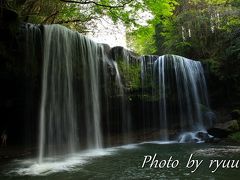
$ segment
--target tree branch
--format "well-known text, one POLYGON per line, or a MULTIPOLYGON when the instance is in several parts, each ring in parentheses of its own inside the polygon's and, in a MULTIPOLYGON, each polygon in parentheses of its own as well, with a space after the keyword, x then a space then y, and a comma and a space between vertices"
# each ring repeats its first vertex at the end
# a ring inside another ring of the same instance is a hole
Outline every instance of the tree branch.
POLYGON ((89 0, 91 1, 85 1, 69 0, 59 0, 66 3, 74 3, 86 5, 87 4, 93 4, 97 6, 100 6, 112 9, 113 8, 123 8, 128 4, 132 2, 134 0, 128 0, 127 2, 117 5, 114 6, 103 4, 98 3, 94 1, 89 0))
POLYGON ((83 22, 87 22, 93 19, 94 19, 90 14, 88 17, 80 18, 65 20, 61 20, 54 23, 59 24, 65 24, 70 23, 83 22))
POLYGON ((74 19, 70 20, 60 21, 56 22, 56 24, 63 24, 72 23, 81 22, 85 22, 85 21, 78 19, 74 19))
POLYGON ((43 24, 47 22, 50 18, 55 17, 58 15, 59 11, 57 11, 53 13, 49 16, 45 18, 41 24, 43 24))

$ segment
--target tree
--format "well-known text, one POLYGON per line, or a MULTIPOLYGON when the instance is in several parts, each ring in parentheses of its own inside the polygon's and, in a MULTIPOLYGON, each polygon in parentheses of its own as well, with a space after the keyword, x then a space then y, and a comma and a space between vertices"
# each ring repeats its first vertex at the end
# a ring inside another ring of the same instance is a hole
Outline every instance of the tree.
POLYGON ((165 26, 171 26, 170 23, 169 23, 174 16, 173 12, 174 12, 175 8, 178 4, 176 0, 166 0, 156 1, 148 0, 144 0, 143 3, 145 10, 152 14, 153 18, 147 21, 147 25, 141 26, 137 26, 133 31, 129 31, 128 36, 128 40, 133 49, 140 54, 156 54, 157 52, 157 44, 155 40, 155 35, 156 27, 160 24, 164 25, 165 26))
POLYGON ((222 101, 235 102, 239 101, 240 97, 240 74, 239 70, 240 66, 240 42, 239 38, 240 26, 240 0, 179 0, 176 2, 168 1, 166 8, 156 8, 159 6, 154 6, 154 1, 149 2, 148 8, 154 16, 152 20, 148 21, 148 25, 137 29, 130 33, 129 36, 135 50, 142 54, 176 54, 202 61, 208 68, 211 81, 210 85, 210 93, 217 95, 212 99, 220 99, 223 97, 222 101))
POLYGON ((132 0, 117 0, 119 1, 111 0, 19 0, 21 1, 13 0, 5 0, 11 8, 17 11, 21 19, 27 22, 39 24, 63 24, 73 29, 76 29, 81 32, 87 31, 86 25, 91 21, 99 18, 103 16, 107 16, 111 18, 115 22, 121 20, 125 25, 129 25, 135 22, 135 14, 142 6, 141 1, 139 0, 136 1, 132 0))

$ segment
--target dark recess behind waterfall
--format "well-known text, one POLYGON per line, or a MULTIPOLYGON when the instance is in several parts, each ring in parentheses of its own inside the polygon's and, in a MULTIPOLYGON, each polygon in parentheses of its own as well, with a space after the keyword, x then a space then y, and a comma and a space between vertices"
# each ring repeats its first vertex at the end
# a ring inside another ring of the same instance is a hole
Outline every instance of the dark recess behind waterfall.
POLYGON ((39 43, 38 49, 38 53, 34 66, 39 68, 32 70, 32 64, 25 58, 26 54, 26 47, 24 46, 26 38, 24 32, 23 34, 25 24, 20 24, 17 19, 11 18, 9 15, 7 20, 1 19, 0 40, 1 47, 0 62, 0 78, 1 82, 0 95, 0 112, 1 114, 0 131, 6 130, 8 137, 8 144, 24 145, 23 144, 29 145, 37 141, 36 136, 33 135, 38 131, 37 127, 40 102, 41 83, 41 60, 42 50, 39 43))

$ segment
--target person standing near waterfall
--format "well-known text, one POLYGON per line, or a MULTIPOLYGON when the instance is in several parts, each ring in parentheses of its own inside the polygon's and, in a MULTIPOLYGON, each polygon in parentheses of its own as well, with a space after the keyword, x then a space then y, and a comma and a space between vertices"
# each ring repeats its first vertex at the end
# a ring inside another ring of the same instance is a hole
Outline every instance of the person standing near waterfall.
POLYGON ((2 146, 6 146, 7 136, 6 131, 4 130, 1 136, 2 144, 2 146))

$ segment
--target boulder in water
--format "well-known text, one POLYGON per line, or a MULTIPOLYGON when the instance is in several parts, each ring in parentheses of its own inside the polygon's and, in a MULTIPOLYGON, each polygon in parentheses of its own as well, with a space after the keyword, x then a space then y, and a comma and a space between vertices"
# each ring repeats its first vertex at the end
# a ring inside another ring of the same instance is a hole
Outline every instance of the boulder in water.
POLYGON ((212 139, 211 138, 207 132, 201 131, 197 131, 199 132, 186 132, 182 134, 179 136, 179 140, 177 140, 181 143, 199 143, 208 142, 212 139))
POLYGON ((201 139, 201 141, 208 142, 209 142, 211 138, 207 132, 204 132, 200 131, 196 133, 196 137, 199 139, 201 139))
POLYGON ((212 128, 207 130, 208 134, 209 134, 215 137, 216 138, 225 138, 231 133, 228 131, 223 129, 217 128, 212 128))

